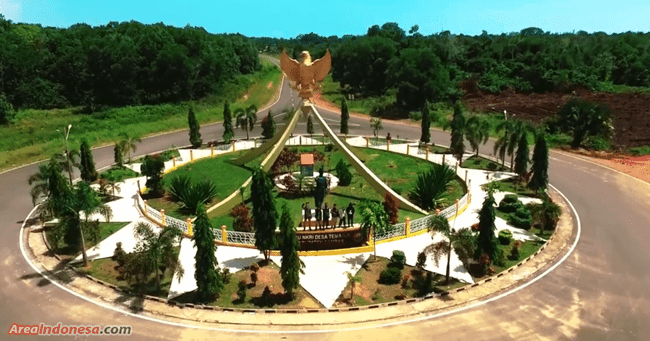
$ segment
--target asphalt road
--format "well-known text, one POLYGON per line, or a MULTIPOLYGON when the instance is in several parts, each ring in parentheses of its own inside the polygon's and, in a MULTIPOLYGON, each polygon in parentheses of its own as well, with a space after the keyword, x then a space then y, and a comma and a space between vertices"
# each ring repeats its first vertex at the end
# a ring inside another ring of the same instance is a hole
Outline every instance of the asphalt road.
MULTIPOLYGON (((259 334, 206 331, 172 326, 138 318, 97 306, 59 288, 35 273, 21 254, 18 239, 23 221, 32 208, 27 178, 37 170, 37 165, 29 165, 0 175, 0 225, 4 237, 0 241, 2 283, 0 289, 0 333, 7 332, 12 324, 33 324, 132 325, 134 334, 129 339, 157 340, 200 339, 251 339, 328 340, 332 339, 363 340, 441 339, 452 340, 649 340, 650 336, 650 242, 650 185, 564 153, 551 152, 550 180, 574 205, 582 223, 582 235, 575 251, 556 269, 543 278, 516 293, 478 307, 443 317, 389 327, 383 327, 323 334, 259 334)), ((142 139, 135 154, 142 155, 162 150, 174 145, 183 146, 188 144, 187 130, 142 139)), ((385 120, 382 135, 389 131, 393 137, 419 138, 420 127, 385 120)), ((93 150, 97 167, 110 166, 113 158, 112 146, 93 150)), ((368 119, 353 116, 350 121, 350 134, 367 134, 371 132, 368 119)), ((280 101, 271 108, 276 113, 297 100, 294 93, 285 86, 280 101)), ((204 141, 220 139, 222 130, 221 123, 201 128, 204 141)), ((446 132, 431 131, 434 143, 448 144, 450 136, 446 132)), ((324 110, 319 111, 338 130, 339 114, 324 110)), ((297 132, 305 132, 305 124, 304 120, 298 124, 297 132)), ((489 141, 481 150, 488 152, 493 148, 489 141)), ((246 137, 244 131, 236 131, 236 138, 246 137)), ((260 130, 256 127, 251 136, 259 136, 260 130)), ((260 112, 257 117, 263 118, 267 112, 260 112)), ((276 122, 283 124, 282 117, 277 117, 276 122)))

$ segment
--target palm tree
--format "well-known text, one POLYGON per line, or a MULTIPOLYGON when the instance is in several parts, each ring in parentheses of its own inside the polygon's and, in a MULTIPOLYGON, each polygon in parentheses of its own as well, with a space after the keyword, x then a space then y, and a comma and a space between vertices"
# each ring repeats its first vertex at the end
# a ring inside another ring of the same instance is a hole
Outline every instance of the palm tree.
POLYGON ((510 135, 508 141, 507 151, 511 158, 511 171, 515 170, 514 169, 514 162, 515 152, 519 145, 521 138, 528 138, 528 133, 533 133, 534 129, 529 123, 518 120, 513 120, 510 135))
POLYGON ((452 168, 445 164, 433 164, 432 168, 427 172, 419 173, 414 187, 410 194, 411 198, 425 210, 435 209, 444 199, 448 187, 455 178, 456 174, 452 168))
POLYGON ((506 156, 511 138, 511 133, 513 129, 513 119, 509 120, 505 120, 499 123, 496 128, 496 132, 499 133, 503 132, 503 134, 495 143, 494 148, 494 152, 498 157, 502 159, 502 166, 505 167, 505 156, 506 156))
POLYGON ((161 273, 159 273, 160 268, 170 269, 174 275, 182 277, 184 270, 179 261, 179 252, 176 247, 182 235, 181 231, 173 227, 164 227, 159 233, 155 233, 149 224, 140 221, 135 227, 134 233, 135 237, 139 239, 134 252, 138 259, 134 262, 138 265, 135 273, 147 274, 154 273, 156 280, 156 287, 159 292, 161 285, 161 273))
POLYGON ((28 178, 28 184, 35 186, 30 191, 34 206, 40 198, 45 198, 40 204, 38 211, 39 216, 43 222, 48 218, 58 215, 66 209, 64 207, 69 199, 70 190, 70 186, 65 178, 62 174, 62 170, 56 157, 52 157, 48 163, 39 165, 39 171, 28 178))
MULTIPOLYGON (((51 176, 52 168, 52 158, 49 163, 39 165, 39 169, 37 173, 32 174, 28 179, 28 184, 33 187, 31 188, 30 193, 33 205, 35 206, 39 198, 43 197, 47 198, 49 195, 49 180, 51 176)), ((58 170, 60 173, 60 168, 58 170)))
POLYGON ((351 272, 346 272, 346 274, 350 283, 351 287, 351 292, 350 299, 351 301, 354 297, 354 291, 357 283, 361 282, 361 276, 358 274, 354 275, 353 276, 351 272))
POLYGON ((450 284, 450 267, 451 253, 452 249, 457 249, 457 252, 464 256, 461 259, 467 260, 473 252, 472 247, 474 239, 470 230, 466 228, 457 230, 451 228, 447 219, 439 215, 435 215, 429 222, 428 230, 431 234, 433 239, 436 233, 442 233, 446 239, 428 246, 422 251, 426 254, 431 254, 436 266, 438 266, 439 262, 443 255, 447 255, 446 278, 446 285, 450 284))
POLYGON ((371 118, 370 123, 371 128, 373 129, 374 135, 376 138, 378 135, 379 130, 383 129, 382 121, 381 118, 377 117, 373 117, 375 118, 371 118))
POLYGON ((253 129, 257 119, 256 112, 257 114, 257 108, 254 104, 245 109, 241 107, 235 111, 236 122, 236 126, 245 129, 247 136, 247 141, 249 138, 249 130, 253 129))
POLYGON ((468 119, 467 124, 466 137, 472 148, 475 152, 477 157, 479 154, 479 148, 481 144, 485 144, 488 140, 489 136, 490 126, 489 122, 484 117, 478 116, 473 116, 468 119))
POLYGON ((373 238, 374 258, 376 261, 376 242, 375 238, 378 233, 382 233, 389 225, 389 219, 384 207, 381 203, 371 201, 366 199, 361 205, 359 210, 361 215, 361 229, 366 236, 369 236, 372 232, 373 238))
POLYGON ((68 214, 62 218, 61 225, 68 229, 73 229, 78 228, 80 234, 81 248, 83 259, 83 265, 87 266, 88 262, 85 244, 85 239, 84 230, 92 234, 95 241, 98 237, 98 225, 96 221, 89 220, 93 215, 98 214, 102 215, 108 222, 112 217, 112 210, 108 205, 104 204, 96 191, 90 187, 90 185, 84 182, 78 182, 74 189, 72 199, 68 207, 68 214), (81 214, 81 213, 83 213, 83 220, 81 214))
POLYGON ((120 146, 120 150, 124 153, 125 157, 127 154, 129 158, 129 164, 132 159, 132 153, 136 152, 137 147, 137 143, 141 143, 141 138, 127 134, 124 132, 119 135, 123 138, 118 142, 120 146))
POLYGON ((540 222, 540 236, 546 228, 554 229, 562 213, 561 207, 552 201, 546 193, 542 193, 542 203, 530 205, 531 214, 535 220, 540 222))

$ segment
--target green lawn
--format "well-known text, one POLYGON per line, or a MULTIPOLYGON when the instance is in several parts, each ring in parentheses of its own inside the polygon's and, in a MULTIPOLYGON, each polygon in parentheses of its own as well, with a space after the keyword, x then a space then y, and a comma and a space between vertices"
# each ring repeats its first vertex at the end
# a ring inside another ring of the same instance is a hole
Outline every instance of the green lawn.
MULTIPOLYGON (((362 148, 358 150, 367 158, 366 165, 391 188, 408 199, 408 194, 419 172, 425 171, 432 167, 430 163, 422 159, 380 150, 362 148)), ((351 202, 358 204, 366 198, 380 203, 384 199, 350 166, 350 170, 353 175, 353 182, 348 186, 340 186, 335 188, 325 197, 324 201, 331 208, 336 203, 338 208, 345 207, 351 202)), ((283 203, 287 205, 292 215, 293 220, 296 225, 301 221, 301 207, 304 202, 309 201, 313 207, 313 197, 309 196, 298 198, 285 198, 277 191, 273 191, 276 199, 276 208, 280 214, 283 203)), ((310 152, 315 150, 327 155, 323 164, 325 171, 332 171, 339 160, 344 158, 343 154, 335 150, 330 153, 325 153, 325 145, 315 147, 293 147, 299 152, 310 152)), ((459 177, 449 188, 443 208, 453 203, 455 199, 460 198, 466 193, 459 177)), ((225 225, 231 230, 233 219, 227 215, 211 216, 211 222, 213 226, 218 227, 225 225)), ((416 219, 424 216, 420 213, 404 210, 400 210, 398 217, 399 221, 404 221, 406 217, 416 219)), ((320 164, 316 164, 315 169, 319 168, 320 164)), ((244 197, 249 198, 249 191, 244 197)))
MULTIPOLYGON (((130 223, 128 222, 112 222, 108 223, 104 222, 99 222, 99 236, 98 240, 94 240, 87 234, 85 234, 85 239, 86 249, 89 249, 119 230, 130 223)), ((52 228, 46 228, 46 237, 57 254, 64 256, 68 256, 64 258, 73 258, 81 253, 78 248, 73 248, 68 245, 62 239, 58 247, 52 244, 53 239, 52 228)))
MULTIPOLYGON (((379 98, 359 98, 352 100, 348 100, 348 108, 350 112, 353 112, 366 114, 370 114, 372 107, 377 103, 383 103, 387 104, 394 103, 396 99, 396 91, 392 90, 385 95, 379 98)), ((341 102, 344 97, 344 94, 342 94, 339 82, 335 82, 329 74, 322 83, 322 97, 328 101, 340 106, 341 102)))
POLYGON ((535 253, 545 242, 541 240, 534 241, 526 241, 522 242, 522 246, 520 248, 519 255, 518 259, 509 259, 510 251, 514 242, 509 245, 499 245, 499 248, 503 250, 506 257, 506 260, 504 266, 494 266, 495 274, 503 271, 515 265, 524 259, 535 253))
POLYGON ((423 287, 426 271, 422 272, 413 267, 407 265, 401 270, 400 283, 394 284, 384 284, 379 282, 380 273, 388 267, 390 260, 382 257, 377 257, 376 261, 371 256, 364 264, 355 276, 361 277, 361 281, 355 285, 354 297, 351 300, 351 283, 349 282, 338 298, 335 306, 360 306, 372 304, 383 303, 415 297, 420 297, 432 292, 437 293, 450 290, 467 285, 451 277, 449 285, 445 285, 445 276, 437 274, 433 274, 431 288, 423 287))
POLYGON ((115 182, 120 182, 125 179, 137 177, 141 174, 134 171, 129 168, 120 168, 114 167, 106 170, 100 173, 100 178, 109 179, 115 182))
MULTIPOLYGON (((514 193, 520 196, 524 196, 536 198, 539 198, 539 195, 532 190, 526 187, 526 183, 519 183, 516 177, 512 177, 504 180, 494 181, 494 182, 498 187, 497 189, 501 191, 514 193)), ((485 185, 483 185, 483 186, 485 190, 485 185)))
POLYGON ((464 168, 493 171, 507 171, 507 169, 496 162, 493 161, 480 156, 476 156, 474 155, 464 160, 460 167, 464 168))
MULTIPOLYGON (((182 166, 164 175, 165 189, 168 191, 171 178, 178 176, 187 176, 194 182, 209 180, 213 182, 217 189, 217 195, 208 206, 216 203, 226 198, 239 188, 252 174, 251 168, 237 166, 230 163, 229 160, 240 156, 248 151, 239 151, 237 152, 224 154, 219 156, 202 159, 196 161, 182 166)), ((148 204, 157 210, 164 209, 168 215, 185 220, 186 214, 180 210, 180 203, 172 201, 166 196, 161 198, 148 198, 148 204)))
POLYGON ((146 283, 134 284, 130 284, 120 278, 119 273, 116 269, 118 264, 110 258, 105 258, 103 259, 98 259, 90 262, 87 268, 78 267, 80 271, 86 273, 91 276, 116 286, 124 290, 165 298, 167 298, 173 277, 170 271, 166 271, 161 279, 161 291, 156 290, 156 281, 153 272, 146 283))
MULTIPOLYGON (((70 135, 70 148, 78 148, 81 138, 87 138, 93 146, 111 143, 119 139, 122 132, 140 136, 171 130, 187 128, 187 110, 188 102, 154 105, 147 105, 127 107, 109 108, 90 114, 81 114, 79 108, 44 110, 25 109, 17 111, 15 121, 10 125, 0 125, 0 170, 46 158, 64 149, 63 135, 56 130, 72 124, 70 135)), ((265 59, 260 59, 264 66, 262 70, 252 75, 244 75, 225 85, 220 93, 193 101, 197 118, 201 124, 205 124, 222 120, 223 101, 227 100, 232 103, 231 108, 233 112, 238 108, 253 104, 260 108, 270 101, 280 85, 281 71, 265 59)), ((220 136, 203 136, 205 142, 222 137, 220 136)))

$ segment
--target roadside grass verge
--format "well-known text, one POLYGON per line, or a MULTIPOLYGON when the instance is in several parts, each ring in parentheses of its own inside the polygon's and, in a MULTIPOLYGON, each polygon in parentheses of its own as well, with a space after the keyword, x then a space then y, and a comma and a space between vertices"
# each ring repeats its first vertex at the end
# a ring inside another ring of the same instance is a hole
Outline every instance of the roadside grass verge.
MULTIPOLYGON (((62 133, 56 130, 72 125, 69 142, 70 149, 78 149, 81 140, 85 138, 94 146, 109 144, 121 139, 120 135, 125 132, 132 136, 145 136, 162 132, 188 128, 187 121, 188 102, 109 108, 90 114, 81 114, 81 108, 73 108, 46 110, 27 109, 18 111, 13 123, 6 126, 0 126, 0 171, 18 165, 25 164, 46 158, 64 149, 64 139, 62 133)), ((199 122, 205 124, 222 120, 223 101, 231 101, 231 111, 253 104, 260 108, 269 102, 281 84, 281 71, 267 60, 262 58, 262 70, 254 74, 241 76, 223 86, 217 93, 192 102, 199 122)), ((203 136, 204 141, 221 139, 221 136, 203 136)))

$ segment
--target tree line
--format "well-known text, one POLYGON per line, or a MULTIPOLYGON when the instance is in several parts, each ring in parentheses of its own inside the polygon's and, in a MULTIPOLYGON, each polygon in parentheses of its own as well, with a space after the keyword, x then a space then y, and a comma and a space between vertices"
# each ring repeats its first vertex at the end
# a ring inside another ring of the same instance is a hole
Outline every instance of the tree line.
POLYGON ((407 32, 394 23, 371 26, 364 36, 322 37, 313 33, 301 35, 293 39, 255 38, 258 48, 273 53, 286 49, 297 58, 300 50, 309 50, 316 59, 323 54, 328 47, 333 53, 332 77, 351 92, 365 96, 381 96, 391 89, 397 92, 397 105, 412 110, 418 110, 426 100, 434 102, 458 99, 464 93, 479 90, 496 94, 508 88, 522 93, 558 91, 569 91, 578 86, 596 90, 605 85, 624 85, 638 87, 650 87, 650 33, 629 32, 609 35, 602 32, 552 33, 533 27, 514 33, 495 35, 484 32, 479 36, 456 35, 446 31, 426 36, 419 33, 417 24, 407 32))
POLYGON ((200 97, 217 90, 236 75, 252 73, 262 67, 253 41, 239 35, 219 35, 211 34, 199 27, 186 26, 182 29, 160 23, 147 25, 134 21, 118 23, 113 21, 105 25, 92 27, 86 24, 78 24, 63 29, 31 24, 13 23, 0 15, 0 92, 14 108, 59 108, 69 106, 82 106, 92 111, 101 106, 119 106, 181 101, 200 97))

